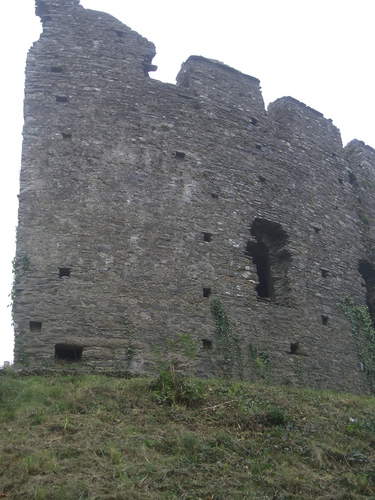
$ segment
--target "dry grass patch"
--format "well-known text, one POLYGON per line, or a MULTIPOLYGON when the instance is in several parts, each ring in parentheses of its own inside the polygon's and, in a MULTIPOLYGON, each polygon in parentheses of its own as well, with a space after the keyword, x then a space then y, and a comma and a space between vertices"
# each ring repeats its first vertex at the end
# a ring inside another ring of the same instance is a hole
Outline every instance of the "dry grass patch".
POLYGON ((304 499, 308 498, 345 499, 375 498, 375 421, 374 398, 324 392, 222 381, 189 381, 193 395, 198 396, 193 405, 176 403, 172 397, 157 396, 154 383, 147 379, 126 380, 94 375, 80 375, 18 378, 4 374, 0 377, 1 389, 0 414, 0 493, 11 499, 187 499, 304 499))

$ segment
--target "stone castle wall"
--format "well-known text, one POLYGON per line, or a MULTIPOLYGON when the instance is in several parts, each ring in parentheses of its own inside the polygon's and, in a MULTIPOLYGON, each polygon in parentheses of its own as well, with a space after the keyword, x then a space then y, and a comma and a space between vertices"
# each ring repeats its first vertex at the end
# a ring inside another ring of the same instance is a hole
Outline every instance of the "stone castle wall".
POLYGON ((258 80, 218 62, 193 55, 183 64, 175 87, 149 78, 155 46, 108 14, 83 9, 77 0, 37 0, 37 13, 43 21, 43 34, 29 51, 26 72, 24 140, 22 161, 14 307, 16 363, 26 359, 32 365, 49 365, 75 350, 84 363, 95 366, 124 366, 130 334, 123 321, 126 316, 132 329, 134 352, 131 369, 137 373, 152 370, 155 347, 162 351, 182 333, 189 333, 199 346, 196 364, 197 374, 210 375, 210 366, 201 339, 215 340, 209 297, 215 292, 221 297, 234 330, 243 338, 244 345, 257 342, 270 355, 270 374, 272 382, 304 383, 313 386, 361 391, 365 386, 349 324, 337 305, 341 297, 350 296, 358 303, 375 302, 375 275, 372 264, 373 219, 375 184, 375 151, 356 140, 343 149, 339 130, 320 113, 289 97, 280 98, 265 110, 258 80), (298 341, 299 351, 291 354, 290 344, 298 341))

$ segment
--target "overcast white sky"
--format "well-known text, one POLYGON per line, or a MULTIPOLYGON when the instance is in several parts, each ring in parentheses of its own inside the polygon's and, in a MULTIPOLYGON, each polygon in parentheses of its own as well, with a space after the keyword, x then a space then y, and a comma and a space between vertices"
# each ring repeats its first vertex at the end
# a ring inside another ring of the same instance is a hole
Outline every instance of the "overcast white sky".
MULTIPOLYGON (((153 77, 173 83, 183 61, 193 54, 217 59, 237 69, 260 79, 266 105, 279 97, 290 95, 321 112, 341 130, 344 145, 355 137, 375 148, 375 75, 374 62, 375 40, 375 0, 221 0, 190 0, 184 3, 171 0, 80 0, 83 7, 108 12, 156 44, 157 55, 153 62, 160 67, 153 77)), ((21 144, 24 68, 27 51, 32 42, 38 39, 41 28, 39 18, 34 16, 34 0, 12 0, 2 3, 0 24, 1 90, 1 140, 2 163, 0 174, 1 197, 0 296, 0 365, 5 360, 12 360, 13 336, 8 296, 12 281, 11 262, 14 255, 15 229, 17 222, 17 205, 18 181, 21 156, 21 144)))

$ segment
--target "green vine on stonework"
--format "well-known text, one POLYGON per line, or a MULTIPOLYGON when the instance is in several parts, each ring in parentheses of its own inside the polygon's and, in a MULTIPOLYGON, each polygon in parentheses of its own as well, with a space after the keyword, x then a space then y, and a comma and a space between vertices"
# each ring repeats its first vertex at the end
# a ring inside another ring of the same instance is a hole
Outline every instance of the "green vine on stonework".
POLYGON ((17 289, 16 285, 17 281, 17 274, 19 278, 22 274, 22 272, 28 271, 30 266, 30 258, 26 255, 21 258, 21 265, 17 273, 17 259, 15 256, 12 261, 12 270, 13 278, 11 291, 9 295, 11 302, 9 305, 12 309, 12 316, 14 312, 14 305, 17 293, 17 289))
POLYGON ((214 295, 211 300, 211 311, 214 321, 214 332, 215 340, 213 352, 209 352, 210 359, 213 369, 215 369, 215 363, 219 367, 220 375, 226 378, 232 378, 234 373, 242 380, 244 379, 244 371, 247 366, 255 376, 260 378, 266 382, 269 380, 269 356, 266 350, 260 347, 258 332, 256 330, 256 343, 249 342, 245 358, 243 351, 244 338, 233 332, 229 319, 220 296, 214 295))
POLYGON ((351 325, 351 329, 355 342, 357 355, 367 379, 372 394, 375 394, 375 331, 369 311, 367 307, 363 305, 356 305, 352 299, 348 297, 344 297, 340 301, 339 305, 342 311, 351 325))
POLYGON ((220 297, 214 295, 211 300, 210 306, 214 322, 215 347, 218 354, 218 364, 223 376, 226 378, 231 378, 233 374, 234 362, 234 349, 235 345, 228 317, 220 297))
POLYGON ((125 333, 127 340, 127 345, 125 349, 125 365, 127 369, 129 369, 135 356, 135 347, 133 343, 133 337, 131 328, 130 323, 126 315, 124 315, 124 327, 125 333))
POLYGON ((248 348, 249 362, 254 372, 258 377, 267 382, 269 381, 269 366, 270 360, 267 350, 260 348, 259 335, 256 329, 256 340, 254 344, 250 342, 248 348))
POLYGON ((18 351, 17 360, 18 364, 24 367, 26 367, 30 366, 30 361, 24 345, 24 338, 25 332, 21 329, 18 334, 17 343, 16 341, 18 351))
POLYGON ((11 300, 10 306, 12 307, 12 315, 13 313, 14 307, 14 303, 16 296, 16 257, 14 257, 12 261, 12 270, 13 278, 11 291, 9 295, 11 300))
POLYGON ((30 258, 26 255, 22 257, 22 270, 25 271, 29 270, 30 262, 30 258))

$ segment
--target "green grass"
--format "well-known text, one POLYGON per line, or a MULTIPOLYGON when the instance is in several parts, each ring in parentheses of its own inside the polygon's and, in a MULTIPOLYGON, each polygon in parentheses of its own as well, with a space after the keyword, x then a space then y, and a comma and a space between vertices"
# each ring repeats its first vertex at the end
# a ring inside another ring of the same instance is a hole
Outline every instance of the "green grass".
POLYGON ((375 498, 375 398, 363 396, 216 380, 195 382, 192 378, 189 383, 198 387, 200 396, 193 405, 179 404, 171 399, 155 397, 155 386, 149 378, 128 380, 97 375, 69 375, 16 377, 9 373, 0 377, 0 493, 11 499, 179 499, 183 500, 202 499, 352 499, 375 498))

